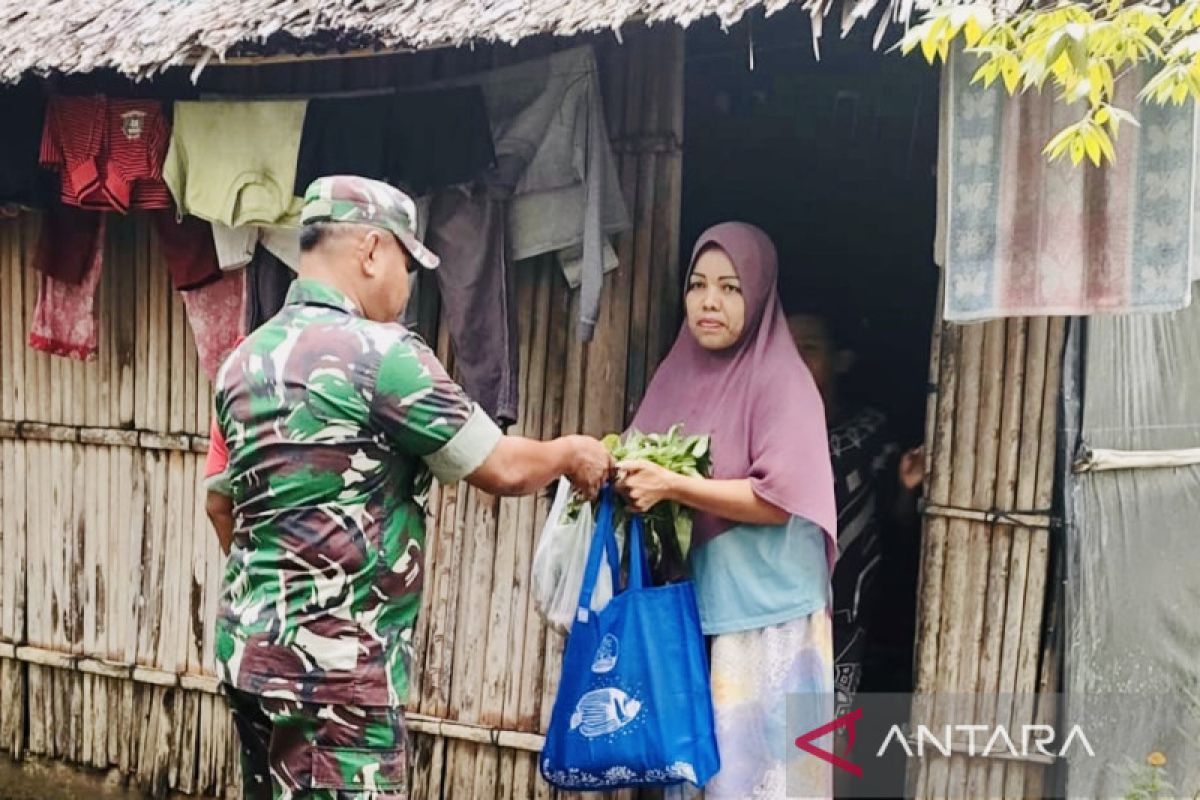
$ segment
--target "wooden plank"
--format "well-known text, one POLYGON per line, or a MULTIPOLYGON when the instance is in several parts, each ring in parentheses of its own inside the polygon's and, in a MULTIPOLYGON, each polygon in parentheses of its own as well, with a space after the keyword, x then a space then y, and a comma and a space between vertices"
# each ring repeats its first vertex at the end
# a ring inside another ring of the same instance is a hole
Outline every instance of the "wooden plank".
MULTIPOLYGON (((97 478, 101 473, 99 467, 101 451, 96 448, 81 448, 83 452, 85 479, 76 488, 83 491, 85 512, 82 522, 88 527, 81 540, 82 550, 82 631, 81 654, 95 654, 98 650, 97 640, 102 634, 97 623, 97 613, 101 602, 97 592, 97 548, 99 541, 107 532, 99 516, 101 508, 97 490, 100 482, 97 478)), ((86 711, 82 733, 82 761, 95 766, 97 745, 95 739, 104 737, 104 731, 97 727, 97 677, 87 674, 82 680, 83 706, 86 711)))
POLYGON ((21 267, 19 253, 19 221, 7 220, 0 224, 0 256, 3 260, 3 266, 0 270, 0 363, 5 366, 0 372, 0 419, 17 419, 17 405, 18 387, 23 381, 23 366, 18 360, 18 353, 23 350, 23 343, 18 340, 23 326, 23 298, 20 288, 21 267))
POLYGON ((65 558, 67 527, 67 504, 71 490, 64 483, 64 475, 69 475, 63 446, 56 442, 49 444, 49 468, 47 477, 50 484, 50 494, 52 505, 49 510, 50 525, 47 531, 48 545, 46 549, 49 581, 49 624, 46 630, 48 648, 58 652, 66 652, 64 623, 70 599, 66 583, 66 569, 65 558))
POLYGON ((86 369, 85 379, 95 390, 95 395, 90 397, 86 425, 90 427, 110 426, 112 417, 112 398, 117 385, 111 381, 111 366, 114 359, 115 345, 114 331, 118 323, 113 312, 113 301, 116 285, 116 277, 123 269, 123 254, 117 249, 119 243, 111 229, 106 238, 104 267, 97 293, 96 306, 99 322, 99 353, 96 361, 86 369))
POLYGON ((38 404, 43 407, 42 420, 49 423, 64 424, 63 402, 69 389, 66 385, 63 374, 65 359, 60 357, 43 354, 41 356, 44 366, 37 389, 38 404))
POLYGON ((25 747, 25 729, 24 720, 27 713, 27 703, 25 669, 15 661, 5 660, 0 662, 0 748, 7 749, 11 758, 18 759, 24 755, 25 747))
MULTIPOLYGON (((474 510, 469 536, 473 541, 468 576, 460 606, 466 613, 466 618, 460 617, 460 628, 456 631, 453 693, 458 690, 458 699, 451 713, 454 719, 480 722, 480 699, 484 684, 484 671, 490 614, 487 606, 492 590, 496 552, 498 498, 473 490, 474 510)), ((464 791, 454 796, 473 796, 484 787, 477 787, 474 781, 475 761, 471 754, 478 748, 471 745, 461 747, 462 758, 454 762, 455 775, 464 791)))
POLYGON ((11 641, 24 641, 26 637, 28 559, 29 554, 27 523, 29 488, 26 480, 28 469, 26 444, 18 442, 0 442, 0 451, 4 457, 4 525, 3 554, 5 565, 2 603, 5 611, 1 635, 11 641))
POLYGON ((185 488, 183 453, 169 452, 166 459, 167 487, 165 524, 158 539, 158 545, 164 551, 164 567, 161 587, 162 609, 159 621, 160 637, 155 665, 168 672, 179 672, 186 661, 186 642, 184 638, 188 616, 183 605, 188 594, 190 569, 185 570, 186 562, 184 553, 190 551, 190 530, 184 531, 184 520, 192 518, 190 501, 194 498, 185 488))
MULTIPOLYGON (((524 631, 520 620, 513 615, 513 607, 520 589, 517 568, 519 540, 530 540, 527 530, 518 528, 520 520, 520 498, 503 498, 498 504, 492 586, 488 603, 488 620, 479 707, 479 723, 485 727, 503 728, 505 689, 515 665, 513 656, 520 648, 519 637, 524 631)), ((518 317, 518 346, 521 354, 518 381, 521 395, 520 410, 514 434, 530 436, 528 417, 530 406, 528 379, 531 366, 530 346, 535 319, 545 315, 531 303, 532 297, 528 277, 522 273, 517 280, 517 307, 526 310, 518 317)), ((491 786, 493 794, 499 796, 499 787, 509 779, 502 775, 504 768, 501 752, 495 748, 480 747, 477 754, 474 781, 477 791, 491 786)))
POLYGON ((138 332, 142 330, 147 299, 144 295, 145 287, 139 281, 135 247, 131 247, 131 238, 122 239, 122 268, 116 271, 115 279, 117 287, 112 308, 112 318, 115 323, 115 355, 112 375, 118 390, 115 406, 115 417, 110 424, 119 427, 132 427, 135 422, 135 403, 137 396, 134 370, 139 361, 141 342, 138 338, 138 332))
MULTIPOLYGON (((1024 608, 1020 623, 1017 661, 1016 696, 1022 700, 1031 700, 1038 688, 1042 635, 1044 622, 1043 615, 1049 568, 1049 532, 1024 529, 1028 545, 1024 608)), ((1054 318, 1047 321, 1047 343, 1044 357, 1045 375, 1040 398, 1032 398, 1040 404, 1040 424, 1033 432, 1037 440, 1036 459, 1031 470, 1033 474, 1031 504, 1037 508, 1046 508, 1052 503, 1057 449, 1057 403, 1060 390, 1062 349, 1065 336, 1065 319, 1054 318)), ((1043 769, 1037 766, 1009 765, 1006 792, 1028 791, 1028 782, 1036 775, 1042 775, 1043 769), (1023 775, 1025 781, 1018 781, 1015 775, 1023 775)), ((1021 702, 1017 712, 1017 724, 1035 724, 1036 709, 1031 702, 1021 702)))
MULTIPOLYGON (((201 384, 202 376, 199 366, 197 352, 186 313, 186 309, 179 299, 181 349, 183 353, 182 366, 183 390, 184 397, 183 404, 184 417, 182 427, 186 432, 207 435, 208 407, 211 401, 206 387, 201 384)), ((176 291, 175 295, 178 299, 181 295, 176 291)))
MULTIPOLYGON (((77 654, 82 621, 80 617, 82 570, 78 569, 77 559, 82 548, 80 517, 82 502, 79 489, 84 480, 81 447, 64 443, 56 445, 60 450, 60 470, 56 477, 62 491, 61 539, 59 544, 60 564, 59 603, 61 624, 59 638, 55 645, 65 652, 77 654)), ((55 673, 56 753, 61 757, 77 761, 81 755, 75 749, 81 738, 77 734, 82 724, 81 676, 77 672, 64 670, 55 673)))
MULTIPOLYGON (((975 465, 971 501, 974 508, 989 508, 995 505, 1000 445, 1006 330, 1003 320, 983 324, 982 363, 980 381, 980 402, 975 443, 975 465)), ((985 618, 989 588, 987 580, 991 547, 992 525, 972 521, 969 525, 969 539, 965 542, 967 567, 965 583, 965 615, 958 621, 963 628, 964 645, 960 655, 958 693, 976 695, 979 690, 985 618)), ((979 797, 985 789, 988 771, 987 760, 959 759, 951 763, 959 768, 957 775, 952 768, 951 787, 965 787, 966 796, 979 797)), ((995 709, 984 704, 971 709, 970 724, 991 724, 995 709)))
POLYGON ((172 368, 176 362, 172 361, 172 317, 171 313, 172 293, 168 274, 157 243, 157 235, 151 230, 145 230, 152 243, 149 251, 151 276, 156 325, 153 330, 152 352, 157 353, 157 359, 153 362, 156 382, 154 424, 149 427, 153 431, 174 431, 171 421, 171 399, 173 392, 172 368))
MULTIPOLYGON (((624 423, 631 419, 640 402, 653 369, 676 334, 676 315, 672 312, 679 304, 679 266, 678 261, 682 188, 682 151, 677 147, 670 151, 659 153, 653 157, 653 204, 650 226, 652 237, 646 269, 635 271, 631 303, 624 423)), ((644 133, 666 136, 677 142, 682 141, 682 107, 683 87, 682 34, 673 30, 665 30, 655 36, 654 62, 650 72, 655 78, 644 133)))
POLYGON ((156 250, 147 242, 145 250, 139 249, 145 260, 145 275, 148 288, 147 359, 145 371, 139 370, 137 380, 145 382, 147 387, 145 417, 138 427, 152 431, 166 431, 164 415, 160 410, 165 406, 167 399, 167 389, 162 382, 162 369, 167 357, 166 349, 167 341, 165 333, 166 327, 163 284, 164 277, 157 267, 156 250))
MULTIPOLYGON (((165 388, 169 397, 168 406, 169 422, 166 430, 175 433, 190 430, 185 422, 185 407, 186 391, 185 386, 188 376, 185 367, 185 349, 186 327, 185 316, 180 295, 168 289, 166 307, 168 318, 166 334, 169 338, 169 360, 164 366, 168 378, 165 382, 165 388)), ((194 409, 194 398, 190 408, 194 409)))
MULTIPOLYGON (((944 519, 928 519, 923 538, 922 561, 919 585, 918 626, 918 642, 916 672, 916 687, 919 695, 933 695, 939 688, 939 664, 943 659, 943 643, 940 637, 944 612, 942 608, 948 557, 949 521, 944 519)), ((944 505, 950 504, 952 463, 954 454, 955 412, 959 394, 960 350, 963 328, 943 323, 938 367, 939 383, 936 419, 930 457, 929 497, 932 502, 944 505)), ((922 762, 917 771, 916 796, 925 797, 944 791, 945 773, 943 768, 940 787, 932 786, 932 762, 922 762)), ((913 708, 914 719, 928 719, 930 724, 938 724, 937 708, 913 708)))
POLYGON ((48 718, 45 712, 45 700, 48 690, 45 684, 47 676, 47 672, 45 668, 38 666, 29 666, 27 670, 29 694, 28 698, 29 752, 35 755, 46 755, 49 751, 49 746, 47 740, 48 718))
MULTIPOLYGON (((472 719, 462 715, 462 710, 466 668, 462 652, 467 635, 468 619, 474 611, 470 603, 474 564, 474 554, 478 541, 474 527, 479 494, 464 485, 462 489, 463 499, 459 512, 460 516, 456 531, 462 542, 461 583, 450 591, 456 602, 456 614, 453 632, 450 639, 444 645, 451 655, 449 670, 449 692, 450 702, 445 716, 451 719, 472 719)), ((473 791, 472 774, 468 771, 467 762, 473 763, 474 751, 455 741, 447 747, 447 791, 450 796, 470 796, 473 791)))
MULTIPOLYGON (((49 510, 50 490, 47 466, 49 444, 28 444, 26 511, 28 515, 29 569, 27 625, 26 641, 39 644, 49 644, 45 631, 49 609, 49 581, 45 551, 49 534, 46 516, 49 510)), ((41 668, 30 666, 28 670, 29 748, 32 753, 40 755, 48 752, 46 734, 48 721, 45 712, 45 673, 41 668)))
MULTIPOLYGON (((546 373, 554 377, 545 381, 542 408, 541 434, 545 439, 559 435, 563 427, 565 393, 567 389, 564 377, 557 369, 568 347, 568 305, 560 300, 566 293, 565 281, 553 266, 542 266, 548 274, 540 279, 550 296, 546 352, 546 373)), ((545 672, 546 626, 532 609, 526 616, 526 636, 519 683, 518 711, 515 724, 518 729, 533 731, 544 730, 542 723, 543 690, 542 679, 545 672)), ((539 781, 534 758, 517 757, 514 764, 513 797, 532 797, 539 781)), ((534 497, 532 526, 534 531, 542 530, 549 512, 550 500, 546 494, 534 497)))
MULTIPOLYGON (((938 656, 938 632, 940 619, 943 575, 948 519, 926 519, 919 587, 918 642, 916 673, 917 692, 931 693, 935 686, 938 656)), ((958 344, 960 329, 942 323, 936 371, 939 376, 935 418, 929 443, 929 473, 927 496, 930 502, 945 505, 950 501, 950 463, 953 434, 954 401, 957 395, 958 367, 958 344)))
POLYGON ((213 795, 215 780, 212 766, 211 751, 213 739, 212 730, 212 718, 215 713, 213 703, 222 699, 206 695, 200 695, 199 702, 198 735, 196 761, 197 772, 196 776, 195 793, 203 795, 213 795))
POLYGON ((206 642, 215 617, 208 615, 207 590, 206 584, 209 572, 209 541, 212 536, 204 513, 203 462, 201 458, 189 455, 184 459, 189 468, 186 480, 191 494, 190 504, 185 506, 185 511, 190 512, 185 524, 190 526, 192 535, 190 552, 187 556, 190 568, 187 578, 187 600, 184 606, 187 615, 185 664, 187 672, 193 674, 205 673, 207 667, 204 657, 206 642))
MULTIPOLYGON (((502 707, 501 725, 508 730, 524 724, 523 729, 532 729, 532 719, 523 719, 520 708, 522 677, 527 668, 526 657, 535 658, 536 654, 528 651, 529 640, 537 638, 536 628, 541 622, 530 601, 532 559, 536 540, 541 530, 535 527, 536 499, 536 495, 521 498, 516 502, 514 525, 520 536, 513 573, 514 585, 508 614, 512 625, 511 662, 507 670, 502 707)), ((522 361, 523 432, 528 436, 539 439, 547 438, 543 426, 546 415, 547 354, 550 337, 548 327, 551 316, 551 283, 547 263, 543 261, 523 274, 521 286, 522 307, 529 308, 528 321, 529 337, 521 336, 525 355, 522 361)), ((500 756, 498 791, 500 797, 513 797, 517 754, 505 749, 500 756)), ((549 380, 559 380, 557 373, 550 371, 549 380)))
POLYGON ((97 349, 93 360, 85 363, 73 360, 67 362, 70 367, 70 384, 66 388, 74 402, 68 422, 82 426, 97 425, 100 383, 98 379, 101 361, 104 357, 105 348, 109 337, 107 329, 108 321, 100 315, 103 309, 103 296, 105 289, 104 272, 96 289, 94 312, 97 329, 97 349))
POLYGON ((146 526, 137 556, 141 569, 140 581, 136 585, 140 592, 139 600, 135 603, 137 612, 135 629, 137 634, 137 651, 134 659, 138 664, 153 665, 157 652, 160 630, 162 593, 161 582, 165 552, 160 542, 165 510, 163 506, 166 494, 165 469, 166 456, 156 452, 146 452, 144 456, 147 483, 146 500, 146 526))
MULTIPOLYGON (((1043 317, 1028 320, 1024 372, 1024 390, 1022 400, 1022 426, 1014 504, 1019 508, 1031 508, 1035 490, 1041 401, 1045 384, 1048 325, 1043 317)), ((1017 725, 1023 715, 1013 700, 1016 689, 1020 635, 1020 622, 1024 613, 1024 589, 1028 577, 1029 529, 1018 528, 1013 531, 1008 577, 1004 630, 1000 668, 999 693, 1011 705, 999 708, 999 713, 1017 725)), ((1010 770, 1004 765, 1004 797, 1022 793, 1023 770, 1010 770)), ((993 767, 992 783, 998 782, 997 767, 993 767)))
MULTIPOLYGON (((26 367, 27 405, 24 419, 32 421, 48 421, 46 401, 44 387, 49 384, 49 366, 48 357, 43 353, 27 348, 26 367)), ((27 314, 26 321, 28 326, 32 321, 40 284, 40 274, 33 270, 32 266, 27 265, 25 271, 24 289, 25 289, 27 314)))
MULTIPOLYGON (((981 326, 967 326, 962 333, 959 390, 957 398, 950 492, 950 505, 961 507, 969 506, 973 492, 980 402, 983 332, 981 326)), ((939 689, 952 698, 960 684, 959 675, 964 643, 961 621, 968 611, 965 601, 970 572, 969 552, 963 545, 970 531, 970 523, 951 519, 949 526, 949 541, 953 544, 947 549, 944 609, 941 624, 940 642, 945 642, 945 651, 941 655, 939 689)), ((954 791, 954 785, 947 782, 959 778, 965 766, 962 756, 952 755, 948 761, 940 758, 931 760, 930 771, 933 790, 946 784, 946 791, 954 791)), ((939 702, 939 713, 945 713, 944 722, 965 718, 970 710, 952 706, 947 709, 939 702)))
POLYGON ((421 711, 444 718, 450 705, 450 681, 452 665, 454 629, 458 599, 464 535, 461 520, 466 501, 465 493, 459 485, 441 487, 441 512, 436 541, 439 570, 433 600, 427 606, 431 622, 425 673, 423 677, 421 711))
POLYGON ((17 269, 14 253, 17 235, 16 231, 17 223, 12 220, 0 221, 0 363, 6 367, 0 371, 0 419, 13 419, 13 385, 19 381, 21 374, 12 367, 13 362, 11 337, 17 310, 12 297, 12 281, 17 269))

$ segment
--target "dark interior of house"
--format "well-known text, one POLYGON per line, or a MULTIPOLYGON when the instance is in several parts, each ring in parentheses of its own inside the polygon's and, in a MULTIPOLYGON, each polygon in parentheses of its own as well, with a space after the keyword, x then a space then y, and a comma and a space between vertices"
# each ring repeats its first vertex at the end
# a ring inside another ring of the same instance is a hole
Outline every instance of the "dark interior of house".
POLYGON ((785 306, 811 302, 827 306, 857 353, 857 366, 850 378, 856 399, 883 409, 902 445, 916 445, 922 438, 930 335, 936 299, 937 271, 932 259, 935 215, 938 77, 922 60, 871 48, 873 25, 860 23, 844 41, 833 27, 820 42, 820 60, 815 59, 807 14, 790 8, 763 20, 760 14, 724 32, 713 22, 693 26, 687 40, 682 246, 686 253, 692 241, 710 224, 733 219, 756 223, 772 237, 780 253, 781 293, 785 306))
MULTIPOLYGON (((869 405, 885 414, 892 437, 903 452, 923 441, 929 353, 939 273, 932 259, 936 201, 938 74, 920 59, 889 52, 890 40, 872 50, 873 24, 860 24, 843 40, 831 19, 816 58, 807 14, 794 7, 765 19, 760 13, 724 32, 716 23, 696 24, 687 38, 682 243, 685 255, 704 228, 726 220, 755 223, 772 237, 780 256, 780 292, 786 311, 819 312, 841 348, 854 350, 853 366, 838 380, 839 413, 869 405)), ((878 565, 884 609, 870 625, 871 651, 864 665, 859 692, 911 692, 920 520, 915 519, 885 532, 886 542, 878 565)), ((903 764, 895 764, 882 795, 902 792, 903 764)))

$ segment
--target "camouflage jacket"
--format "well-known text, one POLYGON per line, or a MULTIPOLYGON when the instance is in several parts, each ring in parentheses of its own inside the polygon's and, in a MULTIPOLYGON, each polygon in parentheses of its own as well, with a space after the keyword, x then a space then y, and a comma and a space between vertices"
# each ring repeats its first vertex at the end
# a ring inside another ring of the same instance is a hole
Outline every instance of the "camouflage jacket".
POLYGON ((215 638, 221 679, 243 691, 320 703, 395 706, 406 702, 412 631, 421 598, 425 512, 415 497, 431 473, 444 483, 460 480, 483 463, 501 437, 500 431, 448 376, 431 351, 401 325, 369 322, 345 295, 319 282, 301 279, 294 283, 283 311, 248 337, 227 359, 217 379, 215 414, 229 452, 229 477, 236 523, 234 546, 226 569, 215 638))

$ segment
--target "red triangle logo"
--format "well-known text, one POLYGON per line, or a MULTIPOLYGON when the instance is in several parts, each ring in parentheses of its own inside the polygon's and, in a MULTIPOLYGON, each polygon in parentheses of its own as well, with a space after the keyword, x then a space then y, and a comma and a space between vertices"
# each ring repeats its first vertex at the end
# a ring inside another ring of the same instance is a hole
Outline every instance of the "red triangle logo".
POLYGON ((863 715, 863 709, 857 709, 826 724, 802 735, 795 740, 796 747, 857 777, 863 777, 863 768, 813 744, 816 740, 841 728, 847 728, 847 741, 846 754, 849 755, 856 739, 855 724, 863 715))

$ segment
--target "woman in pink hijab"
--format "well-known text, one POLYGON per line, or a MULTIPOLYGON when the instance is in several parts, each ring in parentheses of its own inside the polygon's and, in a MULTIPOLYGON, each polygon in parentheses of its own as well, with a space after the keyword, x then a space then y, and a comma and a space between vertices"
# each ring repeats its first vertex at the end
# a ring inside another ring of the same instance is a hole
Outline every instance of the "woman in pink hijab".
POLYGON ((676 501, 695 510, 695 527, 689 562, 705 634, 712 637, 711 677, 722 771, 704 788, 707 800, 832 796, 832 778, 827 764, 796 749, 787 728, 787 694, 805 694, 814 700, 812 728, 828 722, 833 710, 833 660, 828 587, 836 532, 834 489, 822 401, 811 375, 794 347, 777 294, 777 255, 769 238, 758 228, 742 223, 724 223, 705 232, 695 246, 686 286, 686 323, 668 357, 658 369, 632 426, 643 432, 664 432, 681 423, 686 433, 712 436, 713 475, 709 479, 680 476, 645 461, 619 464, 618 487, 635 510, 646 512, 661 501, 676 501), (793 783, 785 788, 788 769, 793 783))

